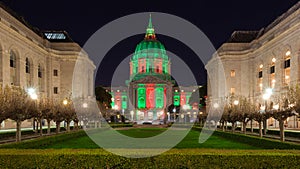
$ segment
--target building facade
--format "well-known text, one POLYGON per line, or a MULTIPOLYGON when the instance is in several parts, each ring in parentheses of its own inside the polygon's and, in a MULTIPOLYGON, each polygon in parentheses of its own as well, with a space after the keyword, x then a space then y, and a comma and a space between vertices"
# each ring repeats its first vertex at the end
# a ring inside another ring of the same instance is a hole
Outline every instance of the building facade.
MULTIPOLYGON (((25 89, 33 88, 37 95, 38 99, 49 98, 60 100, 71 96, 76 97, 94 97, 94 72, 95 66, 88 56, 77 43, 74 42, 65 31, 41 31, 28 24, 24 19, 13 12, 12 10, 1 4, 0 7, 0 84, 3 86, 19 86, 25 89), (76 72, 74 68, 77 63, 82 70, 76 72), (76 85, 73 85, 73 76, 75 80, 76 85)), ((6 121, 2 123, 2 127, 11 128, 10 124, 6 121)), ((25 121, 24 125, 28 125, 25 121)))
MULTIPOLYGON (((291 8, 266 27, 258 31, 235 31, 227 42, 222 45, 212 57, 212 59, 207 63, 206 67, 209 73, 208 84, 208 101, 209 105, 213 105, 214 103, 224 99, 231 94, 242 95, 247 97, 256 103, 265 104, 262 95, 268 90, 273 90, 269 101, 275 101, 275 98, 284 97, 287 93, 289 86, 299 84, 300 80, 300 24, 300 1, 291 8), (223 79, 217 79, 221 71, 225 78, 223 79)), ((287 127, 300 127, 296 117, 290 117, 286 123, 287 127)), ((274 120, 270 120, 269 125, 278 127, 278 123, 274 120)))

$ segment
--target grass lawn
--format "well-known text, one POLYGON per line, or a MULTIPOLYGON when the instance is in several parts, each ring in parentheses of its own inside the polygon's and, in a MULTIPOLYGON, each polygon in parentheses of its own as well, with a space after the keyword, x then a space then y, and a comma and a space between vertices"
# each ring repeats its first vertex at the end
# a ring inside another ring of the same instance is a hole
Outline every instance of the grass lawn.
MULTIPOLYGON (((88 137, 84 131, 74 132, 24 141, 20 143, 15 143, 0 145, 0 168, 38 168, 163 168, 229 168, 299 168, 300 150, 300 145, 284 143, 281 143, 275 140, 257 138, 257 137, 234 134, 217 131, 203 144, 199 144, 198 140, 200 132, 199 129, 193 129, 188 134, 176 147, 162 154, 153 157, 141 158, 127 158, 113 154, 99 147, 88 137)), ((134 128, 126 130, 118 130, 118 132, 131 137, 150 137, 161 133, 167 129, 160 128, 134 128)), ((130 149, 130 153, 139 154, 147 153, 148 149, 130 149)), ((129 149, 120 149, 127 153, 129 149)), ((109 132, 107 129, 102 132, 109 132)), ((121 144, 121 140, 116 140, 121 144)))
MULTIPOLYGON (((60 149, 64 148, 79 149, 96 149, 100 147, 92 141, 82 130, 79 135, 77 134, 72 135, 72 134, 64 139, 63 136, 55 136, 59 139, 55 141, 43 141, 51 138, 42 138, 33 140, 25 141, 22 143, 4 145, 0 147, 7 148, 20 148, 43 149, 60 149)), ((190 148, 202 148, 225 149, 262 149, 256 146, 250 145, 236 141, 223 138, 214 134, 203 144, 198 144, 198 140, 200 132, 196 130, 191 130, 188 134, 175 148, 183 149, 190 148)), ((118 130, 118 132, 128 136, 138 138, 142 138, 154 136, 159 134, 165 131, 167 129, 159 128, 133 128, 126 130, 118 130)))

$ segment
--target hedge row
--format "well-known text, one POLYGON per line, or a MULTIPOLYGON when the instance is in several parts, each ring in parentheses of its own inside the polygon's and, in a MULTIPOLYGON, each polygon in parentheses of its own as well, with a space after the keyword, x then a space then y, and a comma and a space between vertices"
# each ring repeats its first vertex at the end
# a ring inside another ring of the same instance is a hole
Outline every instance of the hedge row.
POLYGON ((102 150, 72 150, 67 149, 63 150, 51 150, 33 151, 17 151, 13 150, 9 151, 5 150, 4 151, 0 150, 0 168, 78 168, 157 168, 217 168, 290 168, 288 169, 299 168, 300 151, 290 152, 286 152, 244 151, 224 151, 216 153, 208 153, 203 150, 196 149, 192 151, 172 150, 169 152, 157 156, 145 158, 127 158, 115 155, 105 152, 102 150))
POLYGON ((225 138, 230 140, 239 142, 258 147, 265 149, 295 149, 300 150, 300 144, 295 144, 291 143, 281 142, 278 140, 271 139, 265 138, 260 138, 256 136, 251 136, 243 134, 236 133, 232 133, 220 131, 215 130, 217 131, 214 131, 214 135, 217 136, 225 138))
POLYGON ((108 125, 110 125, 110 127, 114 128, 127 127, 133 127, 133 124, 129 123, 119 123, 121 124, 116 123, 112 123, 108 125))

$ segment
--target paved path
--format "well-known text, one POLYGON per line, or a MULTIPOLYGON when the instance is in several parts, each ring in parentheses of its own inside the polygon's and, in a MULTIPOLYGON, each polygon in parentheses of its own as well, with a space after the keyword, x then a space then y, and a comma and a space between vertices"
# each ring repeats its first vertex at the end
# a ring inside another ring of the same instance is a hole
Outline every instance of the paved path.
MULTIPOLYGON (((287 142, 300 143, 300 138, 290 137, 285 137, 285 141, 287 142)), ((267 134, 262 136, 265 138, 269 138, 273 139, 280 140, 280 136, 279 135, 275 135, 267 134)), ((249 135, 255 136, 259 137, 259 133, 253 132, 254 133, 250 132, 247 131, 246 134, 249 135)), ((241 133, 241 134, 244 132, 240 131, 235 131, 235 133, 241 133)), ((227 131, 225 132, 232 132, 229 130, 227 131)), ((299 132, 300 134, 300 131, 293 131, 295 132, 299 132)), ((270 129, 273 130, 275 129, 270 129)), ((220 131, 222 131, 221 129, 220 131)), ((285 131, 287 131, 286 129, 285 131)), ((291 131, 290 129, 289 131, 291 131)))

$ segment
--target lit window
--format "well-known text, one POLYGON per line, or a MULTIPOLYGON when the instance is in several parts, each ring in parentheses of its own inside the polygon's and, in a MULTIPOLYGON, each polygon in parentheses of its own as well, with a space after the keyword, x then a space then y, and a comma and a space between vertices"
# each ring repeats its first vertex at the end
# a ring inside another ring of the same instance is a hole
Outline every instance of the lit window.
POLYGON ((47 39, 66 39, 66 37, 64 33, 44 33, 44 35, 45 35, 47 39))
POLYGON ((231 70, 230 75, 231 77, 235 77, 235 70, 231 70))
POLYGON ((286 54, 284 64, 284 85, 289 85, 290 83, 290 56, 291 52, 289 51, 287 51, 286 54))
POLYGON ((231 94, 235 94, 235 88, 231 88, 230 91, 231 94))

